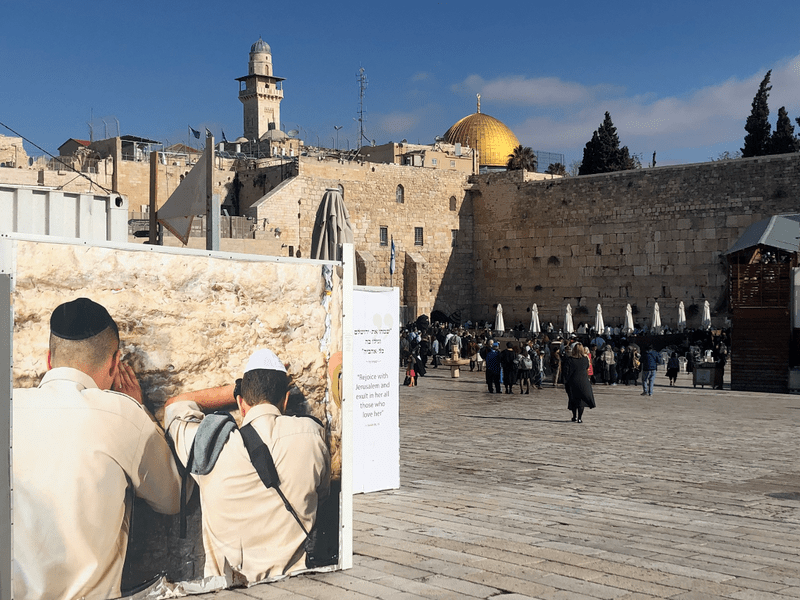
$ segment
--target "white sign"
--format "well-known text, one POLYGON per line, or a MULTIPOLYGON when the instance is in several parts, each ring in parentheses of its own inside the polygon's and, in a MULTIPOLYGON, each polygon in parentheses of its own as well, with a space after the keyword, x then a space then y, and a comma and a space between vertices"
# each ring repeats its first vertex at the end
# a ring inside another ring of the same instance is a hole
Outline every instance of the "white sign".
POLYGON ((353 427, 353 493, 399 488, 399 383, 398 379, 399 359, 399 288, 377 288, 355 287, 353 291, 353 354, 354 376, 353 427))

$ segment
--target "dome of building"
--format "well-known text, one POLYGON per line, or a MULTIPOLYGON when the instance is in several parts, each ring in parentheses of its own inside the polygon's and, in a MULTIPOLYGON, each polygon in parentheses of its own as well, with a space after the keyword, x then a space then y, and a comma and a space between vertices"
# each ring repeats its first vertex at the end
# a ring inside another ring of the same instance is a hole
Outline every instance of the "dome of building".
POLYGON ((251 54, 254 53, 266 53, 271 54, 271 50, 270 46, 259 36, 259 40, 252 45, 250 50, 251 54))
POLYGON ((516 136, 507 126, 497 119, 486 114, 480 113, 480 96, 478 102, 477 112, 463 118, 450 127, 444 135, 445 141, 452 144, 459 143, 479 150, 479 162, 481 166, 505 167, 509 156, 520 143, 516 136))

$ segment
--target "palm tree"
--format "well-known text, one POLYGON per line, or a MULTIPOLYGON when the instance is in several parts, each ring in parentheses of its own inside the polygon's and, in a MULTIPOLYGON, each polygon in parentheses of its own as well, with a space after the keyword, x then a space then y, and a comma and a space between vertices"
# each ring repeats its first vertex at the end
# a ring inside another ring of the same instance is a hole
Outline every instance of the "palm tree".
POLYGON ((538 162, 533 150, 529 147, 524 147, 520 144, 519 146, 515 147, 512 153, 508 155, 507 168, 509 170, 516 170, 535 171, 537 167, 538 162))
POLYGON ((556 162, 549 165, 545 171, 546 174, 565 176, 567 175, 566 167, 562 163, 556 162))

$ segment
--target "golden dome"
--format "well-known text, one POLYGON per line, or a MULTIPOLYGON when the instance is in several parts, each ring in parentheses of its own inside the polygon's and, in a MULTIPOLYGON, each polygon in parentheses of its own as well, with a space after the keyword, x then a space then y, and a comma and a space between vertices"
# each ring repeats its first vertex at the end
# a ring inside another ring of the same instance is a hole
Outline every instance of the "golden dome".
POLYGON ((444 135, 445 141, 452 144, 458 143, 473 148, 477 148, 479 152, 479 163, 483 166, 506 166, 509 156, 520 143, 512 131, 499 120, 486 114, 480 113, 480 101, 478 101, 478 112, 463 118, 453 125, 444 135))

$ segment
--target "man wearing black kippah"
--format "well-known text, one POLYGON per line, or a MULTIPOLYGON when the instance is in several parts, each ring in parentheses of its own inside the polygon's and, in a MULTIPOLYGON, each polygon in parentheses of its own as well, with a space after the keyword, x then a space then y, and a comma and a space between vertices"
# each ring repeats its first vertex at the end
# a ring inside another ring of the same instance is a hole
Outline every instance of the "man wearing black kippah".
POLYGON ((16 599, 103 599, 119 597, 122 570, 126 551, 133 492, 160 513, 175 514, 179 509, 180 478, 162 430, 155 424, 142 404, 141 390, 132 368, 120 361, 118 326, 104 307, 85 297, 57 306, 51 317, 47 372, 37 388, 13 390, 14 505, 14 590, 16 599))

